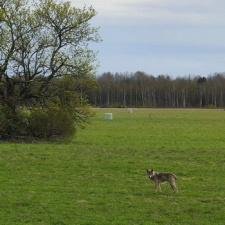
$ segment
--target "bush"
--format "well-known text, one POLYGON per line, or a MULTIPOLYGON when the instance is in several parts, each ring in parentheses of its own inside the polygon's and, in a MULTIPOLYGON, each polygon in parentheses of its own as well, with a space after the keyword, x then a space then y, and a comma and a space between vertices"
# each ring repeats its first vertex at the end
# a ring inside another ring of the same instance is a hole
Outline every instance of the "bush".
POLYGON ((21 107, 16 110, 12 111, 9 107, 5 106, 0 106, 0 140, 31 141, 41 139, 68 140, 73 138, 75 134, 77 126, 84 127, 84 124, 87 123, 89 118, 94 115, 88 106, 77 108, 71 108, 60 106, 48 107, 44 109, 42 108, 37 108, 29 110, 25 109, 21 107))
POLYGON ((29 117, 29 129, 31 133, 32 136, 36 138, 46 139, 59 138, 68 139, 74 137, 75 131, 76 131, 73 119, 70 113, 64 109, 56 107, 52 108, 49 108, 44 111, 43 109, 37 109, 32 111, 29 117))
POLYGON ((17 110, 16 112, 12 113, 12 111, 6 106, 1 106, 0 109, 0 125, 1 123, 0 130, 0 139, 7 139, 11 138, 15 136, 21 136, 26 135, 27 130, 26 123, 26 117, 22 112, 22 111, 17 110))
POLYGON ((211 104, 207 106, 207 108, 212 109, 216 109, 216 106, 212 104, 211 104))

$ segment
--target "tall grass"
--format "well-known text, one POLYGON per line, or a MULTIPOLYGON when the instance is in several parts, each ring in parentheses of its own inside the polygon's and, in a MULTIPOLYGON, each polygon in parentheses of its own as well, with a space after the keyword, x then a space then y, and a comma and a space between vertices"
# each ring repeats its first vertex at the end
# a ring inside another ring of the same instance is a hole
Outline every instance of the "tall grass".
POLYGON ((0 143, 0 177, 1 191, 0 218, 1 224, 65 224, 69 225, 78 224, 88 225, 101 224, 127 225, 138 224, 224 224, 225 218, 225 144, 225 125, 225 112, 221 110, 197 110, 133 109, 132 115, 124 109, 95 109, 96 115, 86 129, 79 130, 73 143, 35 143, 31 144, 17 143, 0 143), (177 185, 179 189, 179 194, 174 194, 168 184, 162 184, 162 193, 154 193, 154 183, 145 176, 145 168, 153 168, 157 171, 172 172, 178 176, 177 185), (113 113, 113 120, 105 120, 103 115, 107 112, 113 113))

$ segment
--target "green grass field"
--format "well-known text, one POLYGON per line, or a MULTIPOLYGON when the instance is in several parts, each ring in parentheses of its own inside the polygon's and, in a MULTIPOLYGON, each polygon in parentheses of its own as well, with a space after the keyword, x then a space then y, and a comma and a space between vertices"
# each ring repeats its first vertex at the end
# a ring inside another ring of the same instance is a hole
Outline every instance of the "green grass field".
POLYGON ((21 225, 25 224, 36 225, 71 225, 75 224, 84 225, 130 225, 167 224, 171 225, 182 224, 201 225, 214 224, 223 225, 225 220, 225 110, 133 109, 133 113, 129 114, 126 109, 95 109, 96 115, 87 127, 78 131, 74 141, 69 143, 0 143, 0 225, 21 225), (162 193, 154 193, 154 183, 147 178, 145 174, 146 168, 153 168, 157 171, 175 173, 178 178, 177 183, 179 194, 172 193, 170 186, 166 183, 162 185, 162 193), (113 113, 113 120, 105 120, 103 115, 107 112, 113 113))

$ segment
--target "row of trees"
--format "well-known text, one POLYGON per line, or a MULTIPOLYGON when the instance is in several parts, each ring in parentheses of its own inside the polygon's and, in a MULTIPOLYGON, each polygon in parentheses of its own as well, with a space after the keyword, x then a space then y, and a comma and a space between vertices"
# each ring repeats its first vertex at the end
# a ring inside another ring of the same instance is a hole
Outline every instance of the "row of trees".
POLYGON ((184 107, 182 108, 191 107, 225 107, 225 74, 214 74, 207 77, 194 76, 180 77, 173 79, 169 76, 165 75, 160 75, 155 77, 139 71, 135 73, 118 73, 114 74, 109 72, 96 77, 96 80, 99 86, 99 92, 94 95, 90 96, 90 100, 91 104, 100 107, 184 107))

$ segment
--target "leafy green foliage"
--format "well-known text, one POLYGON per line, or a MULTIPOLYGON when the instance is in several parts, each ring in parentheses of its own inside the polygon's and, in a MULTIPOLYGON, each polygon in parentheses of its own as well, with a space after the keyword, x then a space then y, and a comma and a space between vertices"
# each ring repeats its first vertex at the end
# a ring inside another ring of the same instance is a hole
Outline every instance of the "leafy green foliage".
POLYGON ((24 114, 20 111, 15 114, 12 113, 11 109, 10 109, 6 106, 2 107, 0 107, 0 125, 1 123, 0 130, 0 139, 7 139, 10 137, 14 136, 15 133, 18 136, 22 136, 26 134, 26 121, 25 123, 26 118, 25 114, 24 114))
MULTIPOLYGON (((35 124, 33 119, 38 117, 32 113, 32 120, 29 114, 21 116, 24 109, 30 111, 42 108, 45 112, 39 113, 43 116, 48 112, 48 118, 52 108, 58 109, 65 108, 66 113, 68 120, 74 119, 71 124, 80 125, 84 124, 89 118, 91 114, 87 106, 87 99, 86 92, 90 93, 96 89, 95 85, 86 87, 84 84, 94 84, 93 77, 95 73, 95 66, 96 56, 95 52, 88 48, 89 41, 98 42, 100 39, 98 33, 98 28, 91 27, 89 21, 96 15, 96 11, 92 7, 80 9, 71 6, 70 2, 58 2, 54 0, 43 0, 35 2, 27 0, 1 0, 0 6, 0 105, 7 108, 16 120, 20 123, 19 127, 15 126, 13 132, 8 132, 12 123, 6 120, 10 117, 2 115, 1 120, 8 124, 8 128, 2 129, 2 135, 14 138, 21 135, 21 129, 25 129, 24 135, 29 133, 29 125, 26 126, 27 121, 31 120, 33 125, 35 124), (65 82, 68 79, 71 83, 65 82)), ((51 132, 48 127, 49 133, 56 131, 57 136, 59 132, 53 127, 51 132)), ((37 136, 42 137, 50 136, 50 134, 39 135, 40 129, 37 136)), ((73 133, 73 129, 68 129, 73 133)), ((46 120, 50 121, 50 117, 46 120)))
POLYGON ((47 139, 60 137, 61 138, 68 138, 73 137, 75 133, 75 129, 74 122, 69 112, 64 109, 60 108, 49 108, 45 111, 42 109, 33 110, 29 117, 29 129, 31 132, 32 136, 40 139, 41 138, 47 139))

